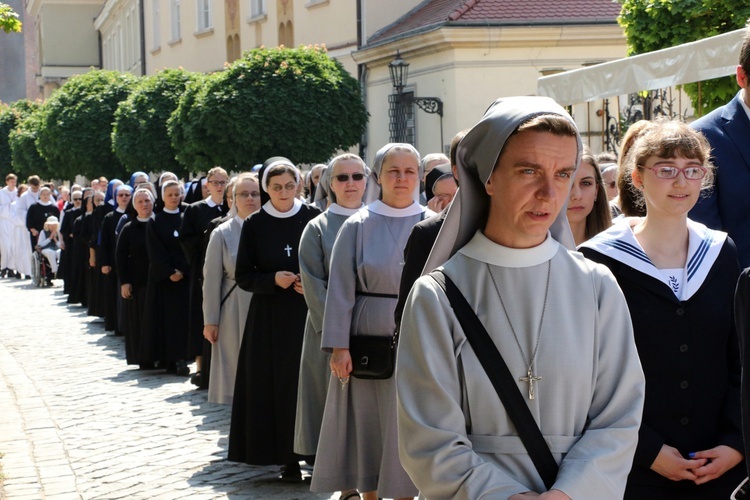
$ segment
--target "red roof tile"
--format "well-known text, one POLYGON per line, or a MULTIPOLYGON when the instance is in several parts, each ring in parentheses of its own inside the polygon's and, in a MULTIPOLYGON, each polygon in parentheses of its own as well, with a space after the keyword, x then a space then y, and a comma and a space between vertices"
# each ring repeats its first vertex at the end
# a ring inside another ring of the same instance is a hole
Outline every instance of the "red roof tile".
POLYGON ((430 0, 426 0, 395 22, 377 32, 368 40, 368 44, 376 43, 414 31, 445 25, 465 25, 469 24, 496 25, 508 24, 517 25, 595 23, 615 23, 621 7, 615 0, 430 0))

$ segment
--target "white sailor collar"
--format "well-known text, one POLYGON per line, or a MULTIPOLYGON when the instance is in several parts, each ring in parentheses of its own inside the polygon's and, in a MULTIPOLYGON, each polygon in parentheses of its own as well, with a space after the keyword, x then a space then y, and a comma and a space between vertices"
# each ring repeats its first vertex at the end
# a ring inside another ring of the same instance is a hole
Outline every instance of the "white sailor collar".
POLYGON ((278 218, 288 218, 293 216, 297 214, 300 210, 303 204, 302 201, 295 197, 293 201, 293 205, 291 209, 286 212, 280 212, 273 206, 271 201, 266 202, 262 207, 262 209, 272 216, 278 218))
MULTIPOLYGON (((631 267, 663 283, 672 290, 668 280, 660 270, 656 268, 638 242, 631 227, 641 220, 635 216, 622 219, 606 231, 583 243, 580 247, 589 248, 631 267)), ((721 251, 727 237, 726 233, 710 229, 702 224, 688 219, 687 222, 689 238, 687 263, 684 269, 684 302, 693 296, 700 288, 721 251)))
POLYGON ((359 208, 353 209, 347 208, 340 205, 336 203, 332 203, 328 208, 328 211, 336 215, 349 216, 353 215, 363 207, 365 207, 363 203, 359 208))
POLYGON ((123 209, 118 206, 118 207, 115 208, 115 212, 122 213, 124 214, 125 213, 125 209, 123 209))
POLYGON ((205 199, 205 200, 208 206, 212 208, 213 208, 219 205, 218 203, 214 202, 212 198, 210 196, 205 199))
POLYGON ((483 234, 481 230, 477 230, 472 239, 458 251, 467 257, 496 266, 511 268, 519 268, 536 266, 552 259, 559 249, 560 244, 548 232, 545 240, 535 247, 522 249, 506 247, 492 241, 483 234))
POLYGON ((390 217, 407 217, 421 214, 427 212, 426 208, 420 205, 416 201, 407 207, 403 208, 397 208, 391 207, 385 204, 380 200, 377 200, 366 206, 369 211, 379 215, 390 217))
POLYGON ((163 209, 162 207, 162 212, 170 214, 179 214, 180 212, 179 208, 173 209, 167 209, 165 206, 163 209))
POLYGON ((244 219, 238 215, 236 215, 235 214, 234 219, 241 227, 243 225, 246 219, 244 219))

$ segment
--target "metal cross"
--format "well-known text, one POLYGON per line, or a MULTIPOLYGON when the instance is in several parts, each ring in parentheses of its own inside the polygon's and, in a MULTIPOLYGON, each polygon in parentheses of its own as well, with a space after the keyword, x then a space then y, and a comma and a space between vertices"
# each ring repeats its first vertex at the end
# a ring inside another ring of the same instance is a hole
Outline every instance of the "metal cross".
POLYGON ((290 257, 290 254, 293 249, 287 243, 287 245, 284 249, 287 253, 287 257, 290 257))
POLYGON ((527 372, 527 376, 519 378, 519 381, 526 382, 529 384, 529 388, 528 393, 530 401, 535 399, 534 383, 542 380, 542 376, 533 376, 532 366, 529 366, 527 372))

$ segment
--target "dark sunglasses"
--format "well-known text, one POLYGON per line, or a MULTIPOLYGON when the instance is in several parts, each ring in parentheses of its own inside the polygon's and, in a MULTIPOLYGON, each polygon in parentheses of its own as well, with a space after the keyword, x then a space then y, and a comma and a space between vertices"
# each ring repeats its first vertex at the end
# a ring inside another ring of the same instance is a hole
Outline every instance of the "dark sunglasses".
POLYGON ((365 175, 366 174, 360 173, 355 173, 350 175, 348 174, 341 174, 333 176, 334 178, 340 182, 345 183, 343 182, 348 182, 349 178, 351 177, 353 181, 360 181, 364 179, 365 175))

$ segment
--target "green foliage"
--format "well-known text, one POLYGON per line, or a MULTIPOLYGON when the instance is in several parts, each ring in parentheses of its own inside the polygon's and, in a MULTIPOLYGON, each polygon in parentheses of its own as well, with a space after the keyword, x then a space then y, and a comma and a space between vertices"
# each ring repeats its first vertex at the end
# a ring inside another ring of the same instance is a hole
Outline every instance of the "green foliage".
POLYGON ((48 98, 43 108, 42 125, 37 138, 37 145, 43 157, 54 167, 57 177, 71 179, 76 175, 84 175, 91 178, 103 175, 109 178, 124 177, 126 173, 122 165, 112 152, 112 128, 115 112, 119 103, 127 98, 139 79, 131 74, 114 71, 95 70, 71 78, 48 98))
POLYGON ((17 13, 8 5, 0 2, 0 28, 6 33, 21 32, 22 28, 22 24, 17 13))
POLYGON ((176 109, 167 121, 168 132, 171 142, 176 153, 175 157, 188 171, 195 172, 207 171, 215 165, 209 155, 212 149, 208 132, 202 125, 198 118, 194 117, 194 109, 197 104, 199 94, 204 91, 206 83, 210 79, 215 78, 215 74, 202 75, 202 76, 189 84, 180 98, 176 109))
MULTIPOLYGON (((618 21, 625 31, 630 55, 640 54, 702 39, 742 28, 750 16, 750 3, 733 0, 618 0, 623 5, 618 21)), ((734 76, 710 80, 701 83, 701 100, 699 108, 698 83, 683 86, 698 114, 704 114, 728 102, 738 89, 734 76)))
POLYGON ((0 103, 0 172, 2 179, 8 173, 13 171, 10 145, 8 141, 10 132, 15 129, 19 122, 33 111, 39 107, 39 103, 23 99, 8 105, 0 103))
POLYGON ((114 152, 125 167, 130 171, 140 170, 157 172, 164 171, 171 171, 182 177, 186 177, 189 170, 175 160, 175 152, 167 132, 167 121, 176 108, 180 98, 189 84, 198 80, 201 75, 180 69, 166 69, 153 76, 143 79, 126 100, 120 103, 116 112, 112 138, 114 152))
POLYGON ((324 48, 302 46, 298 48, 262 48, 249 51, 223 71, 208 79, 201 90, 185 96, 176 113, 184 128, 180 135, 169 130, 181 162, 204 155, 214 163, 230 168, 246 168, 275 155, 283 155, 297 163, 323 162, 338 150, 346 149, 359 142, 367 121, 367 114, 361 99, 359 83, 348 74, 339 62, 329 58, 324 48), (195 151, 184 149, 187 137, 195 151))
POLYGON ((42 120, 43 106, 37 105, 27 116, 20 120, 16 128, 9 133, 9 142, 12 153, 14 171, 21 180, 33 175, 38 175, 44 179, 55 178, 59 175, 51 170, 48 163, 40 154, 36 144, 37 137, 42 126, 42 120))

